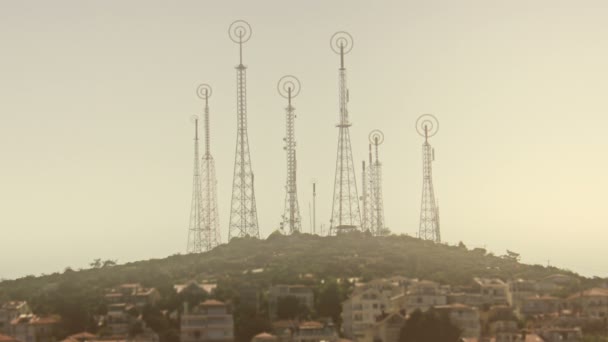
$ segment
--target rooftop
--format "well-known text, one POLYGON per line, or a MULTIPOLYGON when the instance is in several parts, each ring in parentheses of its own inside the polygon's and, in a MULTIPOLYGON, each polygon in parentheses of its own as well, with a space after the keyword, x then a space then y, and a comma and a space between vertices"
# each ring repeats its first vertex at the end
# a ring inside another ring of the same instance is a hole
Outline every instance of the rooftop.
POLYGON ((254 339, 263 339, 276 340, 277 338, 277 337, 271 334, 264 332, 255 336, 254 339))
POLYGON ((323 324, 319 322, 313 321, 306 321, 308 322, 304 322, 300 323, 299 328, 300 329, 319 329, 323 328, 323 324))
POLYGON ((569 301, 571 299, 583 297, 608 297, 608 289, 604 288, 593 288, 572 295, 572 296, 568 297, 569 301))
POLYGON ((18 342, 20 341, 10 336, 0 334, 0 342, 18 342))
POLYGON ((24 301, 11 301, 4 303, 1 307, 2 309, 13 310, 18 309, 22 307, 28 303, 24 301))
POLYGON ((216 300, 210 299, 212 300, 207 300, 201 303, 200 306, 223 306, 227 305, 223 302, 216 300))

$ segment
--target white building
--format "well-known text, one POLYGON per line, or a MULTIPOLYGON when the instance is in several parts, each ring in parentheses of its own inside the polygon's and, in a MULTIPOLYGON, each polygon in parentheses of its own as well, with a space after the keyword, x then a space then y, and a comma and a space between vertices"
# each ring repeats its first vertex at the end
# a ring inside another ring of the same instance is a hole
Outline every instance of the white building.
POLYGON ((432 307, 440 305, 447 305, 447 293, 446 289, 442 288, 437 282, 427 281, 422 280, 411 284, 408 289, 405 301, 405 307, 408 313, 418 310, 425 311, 432 307))
POLYGON ((184 312, 181 317, 180 326, 180 342, 230 342, 234 340, 234 324, 230 306, 222 302, 215 300, 207 300, 194 308, 190 311, 186 305, 184 312))
POLYGON ((406 319, 399 313, 386 314, 384 317, 379 318, 374 325, 366 330, 365 335, 361 342, 373 342, 377 341, 388 342, 399 342, 401 331, 406 319))
POLYGON ((22 315, 31 314, 31 310, 25 301, 10 301, 5 303, 0 306, 0 334, 9 334, 11 331, 11 321, 22 315))
POLYGON ((61 321, 59 316, 49 316, 43 317, 31 314, 26 315, 22 315, 14 319, 11 323, 11 331, 10 335, 23 342, 55 342, 57 339, 57 329, 60 322, 61 321))
POLYGON ((479 290, 485 304, 494 305, 505 305, 512 306, 512 298, 510 290, 508 284, 499 279, 495 278, 487 279, 489 278, 473 278, 479 290))
POLYGON ((346 337, 357 340, 363 338, 367 329, 371 327, 376 323, 376 319, 388 309, 390 305, 389 299, 374 288, 369 289, 353 295, 348 299, 342 303, 342 331, 346 337))

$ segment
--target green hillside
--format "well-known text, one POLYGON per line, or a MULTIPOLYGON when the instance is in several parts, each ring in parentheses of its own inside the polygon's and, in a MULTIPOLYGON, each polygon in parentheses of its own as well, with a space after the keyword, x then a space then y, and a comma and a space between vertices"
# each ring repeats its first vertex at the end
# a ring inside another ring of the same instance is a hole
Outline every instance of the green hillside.
MULTIPOLYGON (((571 272, 551 267, 520 264, 513 258, 488 255, 484 249, 468 250, 464 245, 448 246, 405 236, 371 237, 362 232, 334 237, 322 237, 305 234, 286 236, 275 233, 265 240, 246 238, 233 239, 230 243, 218 247, 208 253, 170 256, 164 259, 157 259, 77 271, 69 270, 59 273, 37 277, 33 276, 0 282, 0 302, 11 299, 28 301, 35 313, 58 313, 65 318, 67 332, 94 330, 93 315, 105 313, 103 298, 104 289, 124 283, 140 283, 144 286, 157 288, 163 297, 159 310, 176 310, 181 305, 173 290, 174 284, 194 279, 216 281, 218 285, 217 298, 238 302, 239 288, 245 285, 266 289, 270 284, 285 283, 299 283, 318 285, 321 280, 351 277, 360 277, 367 279, 397 275, 427 279, 454 285, 465 285, 471 282, 472 277, 498 277, 505 280, 515 278, 539 279, 551 274, 562 273, 580 277, 579 286, 590 286, 594 280, 581 277, 571 272)), ((158 331, 164 331, 170 328, 170 324, 157 317, 155 313, 149 313, 150 325, 158 331)))

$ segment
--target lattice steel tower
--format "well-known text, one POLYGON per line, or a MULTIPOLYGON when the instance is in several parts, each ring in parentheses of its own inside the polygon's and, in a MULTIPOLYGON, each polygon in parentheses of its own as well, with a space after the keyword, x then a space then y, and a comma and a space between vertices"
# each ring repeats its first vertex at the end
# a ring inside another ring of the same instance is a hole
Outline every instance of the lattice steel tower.
POLYGON ((375 159, 372 164, 370 152, 370 177, 371 181, 370 206, 370 230, 374 236, 382 236, 386 234, 383 200, 382 187, 382 164, 379 160, 379 151, 378 146, 382 144, 384 140, 384 136, 382 132, 378 130, 374 130, 369 135, 370 146, 374 145, 375 159))
POLYGON ((237 86, 237 137, 233 178, 230 218, 228 236, 228 241, 233 237, 253 236, 259 239, 259 231, 254 188, 254 176, 251 163, 247 129, 246 75, 246 66, 243 65, 242 50, 243 43, 247 42, 250 38, 252 33, 251 28, 247 22, 240 20, 232 23, 229 28, 229 36, 231 40, 239 45, 239 65, 236 66, 237 86))
POLYGON ((346 82, 346 70, 344 66, 344 55, 351 51, 353 46, 353 40, 351 35, 345 32, 337 32, 330 38, 330 46, 333 51, 340 55, 339 84, 339 122, 337 125, 339 132, 334 189, 332 211, 329 234, 334 235, 346 232, 358 230, 361 224, 361 215, 359 205, 359 200, 357 191, 355 169, 353 162, 349 130, 350 125, 347 106, 349 99, 349 94, 346 82))
POLYGON ((284 147, 287 157, 287 163, 286 192, 284 213, 282 217, 281 230, 284 231, 287 227, 290 233, 301 231, 301 219, 297 195, 297 184, 296 180, 297 172, 296 146, 295 135, 295 109, 292 105, 292 99, 296 97, 300 91, 300 81, 292 75, 288 75, 281 78, 278 83, 277 88, 280 95, 288 100, 286 111, 286 135, 284 139, 285 143, 284 147))
POLYGON ((372 171, 373 164, 372 153, 372 146, 373 145, 369 144, 368 162, 362 161, 362 194, 361 198, 362 202, 362 215, 361 230, 368 231, 372 232, 372 228, 371 224, 374 220, 373 215, 372 205, 372 201, 373 181, 374 179, 372 171))
POLYGON ((193 182, 193 188, 191 206, 190 222, 189 224, 187 246, 187 253, 199 253, 203 251, 203 222, 201 214, 202 196, 199 151, 198 126, 198 117, 193 115, 192 120, 195 126, 194 149, 194 159, 193 182))
POLYGON ((439 126, 438 120, 432 114, 424 114, 417 119, 416 124, 416 129, 419 134, 425 138, 425 142, 422 146, 423 166, 423 188, 421 206, 419 233, 419 238, 434 241, 438 243, 441 242, 439 211, 435 197, 432 176, 432 163, 434 160, 434 150, 429 143, 429 138, 433 136, 438 132, 439 126))
POLYGON ((202 84, 197 89, 197 95, 205 101, 204 110, 205 144, 205 152, 202 158, 202 209, 203 236, 202 237, 203 251, 209 251, 221 243, 217 199, 217 184, 214 160, 210 151, 210 126, 209 99, 212 93, 212 88, 206 84, 202 84))

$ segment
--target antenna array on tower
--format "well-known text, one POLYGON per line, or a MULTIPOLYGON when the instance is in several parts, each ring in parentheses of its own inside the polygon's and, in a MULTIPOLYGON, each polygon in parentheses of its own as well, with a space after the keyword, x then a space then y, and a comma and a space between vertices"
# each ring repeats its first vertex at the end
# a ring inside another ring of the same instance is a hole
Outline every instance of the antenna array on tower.
POLYGON ((424 114, 417 119, 416 124, 416 129, 419 135, 425 138, 422 148, 423 164, 423 186, 420 217, 419 234, 419 239, 431 240, 439 243, 441 240, 439 214, 439 210, 436 203, 432 175, 432 163, 434 159, 433 147, 429 144, 429 138, 433 136, 438 132, 439 126, 438 120, 432 114, 424 114))
POLYGON ((285 190, 286 190, 284 213, 282 217, 281 230, 288 228, 290 233, 301 232, 301 219, 297 195, 297 184, 296 180, 297 172, 296 146, 295 135, 295 109, 292 105, 292 99, 296 97, 300 91, 300 82, 295 76, 288 75, 281 78, 278 83, 277 88, 280 95, 287 99, 286 116, 286 135, 284 139, 285 143, 284 147, 287 157, 287 173, 285 190))
POLYGON ((344 66, 344 55, 351 51, 353 46, 353 40, 351 35, 345 32, 337 32, 330 38, 330 46, 333 51, 340 55, 339 82, 339 122, 337 125, 339 132, 334 188, 332 211, 329 234, 332 235, 358 230, 361 224, 361 218, 356 183, 356 178, 352 155, 349 129, 350 125, 347 104, 349 99, 346 81, 346 70, 344 66))
POLYGON ((249 40, 252 32, 250 26, 247 22, 240 20, 232 23, 229 28, 229 36, 231 40, 239 45, 239 63, 236 67, 237 73, 237 136, 233 177, 231 205, 228 238, 250 236, 259 238, 259 230, 255 197, 254 180, 250 156, 250 152, 248 139, 247 122, 246 81, 246 67, 243 63, 243 52, 242 48, 243 44, 249 40))
MULTIPOLYGON (((384 142, 384 134, 377 129, 369 133, 369 151, 368 160, 362 162, 362 197, 358 196, 349 129, 351 125, 348 111, 349 93, 346 76, 345 57, 353 48, 353 38, 349 33, 340 31, 330 38, 330 47, 340 58, 338 89, 339 97, 338 141, 331 218, 328 229, 322 224, 317 232, 316 219, 316 180, 312 183, 311 233, 334 235, 361 230, 369 231, 375 236, 382 236, 390 233, 385 222, 382 185, 382 165, 379 155, 379 146, 384 142)), ((229 38, 239 46, 239 63, 236 67, 236 99, 237 131, 228 235, 228 241, 234 237, 260 237, 256 205, 255 192, 247 125, 247 94, 246 67, 243 63, 243 45, 251 38, 252 30, 247 22, 238 19, 229 26, 229 38)), ((214 160, 210 151, 210 132, 209 99, 212 93, 212 88, 204 83, 197 88, 197 94, 204 102, 205 148, 203 158, 199 159, 198 117, 192 117, 195 128, 193 190, 187 249, 189 253, 209 251, 221 243, 217 198, 217 184, 214 160)), ((295 110, 291 101, 300 93, 300 82, 293 75, 281 77, 277 86, 279 94, 288 101, 285 108, 286 124, 285 147, 286 163, 285 204, 280 226, 281 231, 287 231, 291 234, 302 230, 301 217, 297 194, 297 167, 295 129, 295 110)), ((434 159, 434 151, 428 140, 438 132, 439 124, 434 115, 426 114, 419 117, 416 123, 417 132, 424 137, 423 151, 423 187, 418 237, 441 243, 439 209, 435 198, 432 175, 432 163, 434 159)))
POLYGON ((206 84, 202 84, 197 89, 197 95, 204 100, 205 153, 202 158, 201 172, 202 174, 202 216, 203 228, 202 245, 204 251, 208 251, 221 244, 217 199, 217 183, 215 169, 215 163, 210 151, 210 142, 211 138, 210 127, 209 99, 212 93, 212 88, 206 84))
POLYGON ((199 253, 203 251, 203 244, 202 240, 203 232, 203 223, 201 214, 202 196, 199 155, 198 123, 198 117, 194 115, 191 119, 194 124, 195 131, 194 142, 194 159, 193 182, 193 187, 191 205, 190 223, 188 231, 187 250, 188 253, 199 253))
POLYGON ((374 130, 369 135, 369 139, 370 147, 374 145, 375 156, 375 160, 372 161, 370 148, 370 168, 369 176, 371 185, 369 188, 371 189, 369 202, 370 202, 369 228, 374 236, 382 236, 386 234, 387 230, 385 226, 384 210, 382 188, 382 164, 379 158, 379 151, 378 147, 384 142, 384 134, 379 130, 374 130))

